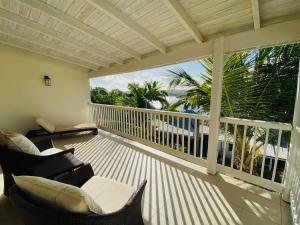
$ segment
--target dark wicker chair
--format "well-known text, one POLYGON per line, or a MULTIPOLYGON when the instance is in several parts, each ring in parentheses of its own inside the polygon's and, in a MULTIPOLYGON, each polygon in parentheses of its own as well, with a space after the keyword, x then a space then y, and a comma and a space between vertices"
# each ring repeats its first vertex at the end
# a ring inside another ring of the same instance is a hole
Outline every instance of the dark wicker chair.
MULTIPOLYGON (((59 174, 84 164, 78 160, 73 156, 74 152, 74 148, 63 151, 55 154, 42 156, 37 155, 33 155, 18 151, 7 146, 0 146, 0 162, 4 179, 4 194, 8 196, 8 190, 14 183, 12 176, 12 174, 17 175, 33 175, 40 176, 48 178, 53 178, 59 174), (57 163, 54 165, 50 169, 52 163, 57 163), (63 162, 64 165, 59 166, 58 163, 62 164, 63 162), (42 166, 43 164, 48 165, 48 167, 42 166)), ((37 145, 39 146, 48 147, 50 146, 44 145, 37 145)), ((45 149, 40 149, 38 150, 42 151, 45 149)))
MULTIPOLYGON (((12 204, 23 219, 25 225, 97 225, 144 225, 141 210, 141 203, 144 190, 147 181, 145 179, 125 205, 124 207, 117 211, 112 213, 100 215, 94 213, 86 214, 71 213, 69 212, 41 207, 35 203, 23 192, 15 185, 9 190, 9 198, 12 204)), ((59 178, 60 181, 80 187, 83 184, 94 175, 90 165, 89 164, 73 172, 59 178)))

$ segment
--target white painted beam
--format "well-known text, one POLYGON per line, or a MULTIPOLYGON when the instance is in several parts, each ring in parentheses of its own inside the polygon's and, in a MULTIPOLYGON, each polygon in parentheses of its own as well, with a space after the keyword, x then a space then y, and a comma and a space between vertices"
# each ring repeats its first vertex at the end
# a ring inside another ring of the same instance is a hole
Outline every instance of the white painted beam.
POLYGON ((185 10, 178 2, 177 0, 162 0, 169 9, 178 19, 181 23, 188 31, 196 41, 196 42, 200 43, 204 42, 204 39, 202 35, 198 29, 195 23, 194 24, 191 18, 185 10))
POLYGON ((223 78, 224 62, 224 39, 225 38, 221 37, 214 40, 213 51, 213 57, 214 61, 213 62, 212 81, 211 94, 210 111, 209 132, 208 155, 208 165, 207 169, 208 173, 213 174, 217 173, 217 161, 218 149, 219 131, 220 117, 221 109, 222 87, 223 78))
POLYGON ((57 39, 65 43, 84 50, 101 57, 101 58, 111 60, 119 64, 123 64, 123 61, 120 59, 107 53, 106 52, 90 46, 89 45, 75 39, 67 36, 62 33, 56 31, 52 29, 50 29, 44 26, 43 25, 21 16, 19 16, 13 13, 8 11, 1 8, 0 9, 0 17, 1 17, 15 23, 22 25, 39 32, 57 39))
POLYGON ((11 40, 3 39, 0 35, 0 43, 2 43, 4 45, 10 46, 19 49, 26 50, 26 51, 40 55, 41 55, 55 59, 59 61, 65 62, 70 64, 82 67, 90 70, 93 69, 97 69, 97 67, 90 66, 76 60, 69 59, 68 57, 58 57, 51 54, 40 49, 38 50, 32 48, 26 47, 22 44, 18 43, 16 43, 11 40))
MULTIPOLYGON (((228 35, 224 37, 224 49, 225 53, 260 47, 267 47, 295 42, 300 42, 300 19, 294 20, 262 27, 262 28, 256 31, 250 30, 228 35)), ((208 56, 212 54, 212 40, 209 40, 200 45, 197 43, 188 43, 180 45, 176 47, 171 47, 167 54, 164 55, 160 54, 154 54, 145 58, 138 62, 131 61, 126 64, 114 66, 110 68, 91 72, 89 76, 93 77, 116 74, 118 73, 138 71, 139 70, 172 64, 208 56)))
POLYGON ((74 28, 79 30, 85 34, 91 36, 96 39, 131 56, 137 59, 141 59, 141 55, 127 46, 97 30, 85 24, 73 17, 47 4, 42 1, 36 0, 19 0, 22 2, 47 14, 68 25, 73 27, 74 28))
POLYGON ((261 25, 260 24, 260 19, 259 4, 259 0, 251 0, 252 6, 252 12, 254 24, 254 29, 256 30, 260 29, 261 25))
POLYGON ((106 14, 112 18, 116 20, 121 24, 137 34, 139 36, 157 49, 162 53, 166 53, 167 49, 159 40, 137 23, 131 19, 120 10, 112 6, 109 2, 101 0, 89 0, 89 2, 106 14))
POLYGON ((7 35, 12 36, 18 39, 20 39, 26 42, 28 42, 34 45, 38 45, 52 50, 56 52, 58 52, 69 57, 71 57, 79 61, 81 61, 88 65, 92 65, 94 67, 92 68, 97 68, 103 65, 97 64, 94 62, 87 61, 83 59, 82 58, 81 54, 72 52, 73 53, 71 53, 65 49, 63 49, 59 47, 57 47, 57 45, 50 42, 43 41, 38 38, 34 37, 36 36, 26 34, 22 32, 20 32, 14 29, 11 29, 7 27, 0 26, 0 33, 7 35))

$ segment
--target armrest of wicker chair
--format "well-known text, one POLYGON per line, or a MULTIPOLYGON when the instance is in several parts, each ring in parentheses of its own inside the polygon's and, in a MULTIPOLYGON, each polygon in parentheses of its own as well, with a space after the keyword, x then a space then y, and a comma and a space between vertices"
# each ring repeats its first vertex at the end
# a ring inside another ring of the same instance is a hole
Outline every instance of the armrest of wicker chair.
POLYGON ((94 172, 90 164, 88 163, 89 164, 84 164, 84 165, 76 169, 65 173, 55 177, 54 180, 64 183, 72 185, 78 187, 80 187, 92 177, 94 176, 94 172))
POLYGON ((137 190, 132 196, 124 207, 117 211, 112 213, 99 215, 94 213, 86 214, 81 214, 58 210, 52 209, 51 210, 43 208, 33 203, 31 199, 15 185, 9 190, 9 199, 18 212, 24 220, 25 224, 38 225, 42 224, 45 225, 54 225, 52 224, 61 225, 114 225, 144 225, 141 210, 141 202, 143 194, 147 182, 146 180, 141 183, 137 190))

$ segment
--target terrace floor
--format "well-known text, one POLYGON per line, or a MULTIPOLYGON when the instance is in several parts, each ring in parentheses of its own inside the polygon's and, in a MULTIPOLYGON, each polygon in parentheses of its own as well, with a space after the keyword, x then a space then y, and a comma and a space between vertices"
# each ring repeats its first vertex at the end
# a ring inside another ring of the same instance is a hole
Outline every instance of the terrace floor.
MULTIPOLYGON (((143 216, 146 225, 168 224, 173 225, 189 225, 196 224, 219 225, 223 224, 230 225, 236 224, 249 225, 285 225, 292 224, 290 216, 289 205, 281 200, 280 195, 224 175, 208 175, 205 168, 194 165, 138 143, 102 131, 96 136, 86 134, 82 135, 58 137, 54 140, 56 147, 75 148, 75 155, 83 161, 91 163, 97 175, 114 179, 136 187, 144 179, 148 180, 143 202, 143 216)), ((18 225, 23 224, 5 196, 0 196, 0 224, 7 225, 18 225)), ((0 189, 2 184, 1 178, 0 189)))

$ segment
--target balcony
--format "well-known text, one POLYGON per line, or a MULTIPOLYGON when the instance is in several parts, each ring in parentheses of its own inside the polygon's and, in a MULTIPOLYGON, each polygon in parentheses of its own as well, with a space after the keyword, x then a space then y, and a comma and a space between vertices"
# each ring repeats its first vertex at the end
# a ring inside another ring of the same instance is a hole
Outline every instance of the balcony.
MULTIPOLYGON (((183 160, 137 142, 101 130, 99 135, 95 136, 87 134, 54 138, 56 147, 76 148, 76 156, 83 161, 90 162, 98 175, 114 179, 135 186, 146 178, 149 182, 146 189, 143 202, 143 216, 146 224, 181 224, 223 224, 230 225, 234 224, 253 225, 264 224, 268 225, 291 224, 289 206, 281 198, 279 193, 273 192, 222 174, 214 175, 207 174, 205 168, 183 160)), ((12 224, 17 225, 22 223, 9 204, 7 199, 1 196, 0 213, 3 224, 12 224)))
MULTIPOLYGON (((85 0, 0 0, 0 129, 7 129, 25 134, 28 130, 37 129, 31 118, 42 116, 57 124, 67 124, 90 121, 96 123, 101 132, 98 136, 86 135, 55 137, 56 146, 76 147, 76 156, 83 161, 90 162, 98 175, 112 178, 136 186, 144 177, 149 181, 145 194, 143 214, 146 224, 207 224, 211 225, 220 224, 300 224, 300 76, 298 75, 294 120, 290 124, 235 118, 221 117, 222 86, 226 54, 247 50, 300 42, 300 1, 249 1, 220 0, 216 1, 183 0, 123 1, 85 0), (90 78, 132 72, 209 57, 213 58, 211 73, 209 116, 125 107, 91 104, 88 83, 90 78)), ((5 197, 0 197, 0 224, 23 224, 5 197)))

